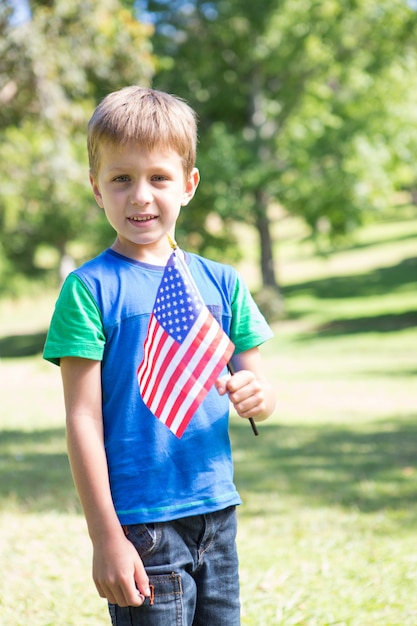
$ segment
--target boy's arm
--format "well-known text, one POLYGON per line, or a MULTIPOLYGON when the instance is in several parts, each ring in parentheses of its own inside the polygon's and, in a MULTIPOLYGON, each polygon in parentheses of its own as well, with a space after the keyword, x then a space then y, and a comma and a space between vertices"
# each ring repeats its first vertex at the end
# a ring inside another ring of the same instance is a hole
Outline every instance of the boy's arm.
POLYGON ((233 375, 223 377, 216 382, 216 387, 221 396, 228 392, 229 398, 238 414, 244 418, 248 418, 252 417, 258 421, 264 420, 271 415, 275 407, 275 393, 271 384, 266 377, 263 371, 262 358, 259 349, 256 347, 233 356, 232 361, 233 368, 235 373, 233 375))
POLYGON ((74 480, 84 512, 93 546, 93 578, 100 596, 106 598, 110 603, 122 606, 139 606, 150 593, 148 579, 141 560, 136 550, 125 536, 115 511, 111 495, 103 436, 101 385, 101 362, 80 358, 67 357, 61 359, 61 372, 63 383, 66 412, 68 453, 74 480))

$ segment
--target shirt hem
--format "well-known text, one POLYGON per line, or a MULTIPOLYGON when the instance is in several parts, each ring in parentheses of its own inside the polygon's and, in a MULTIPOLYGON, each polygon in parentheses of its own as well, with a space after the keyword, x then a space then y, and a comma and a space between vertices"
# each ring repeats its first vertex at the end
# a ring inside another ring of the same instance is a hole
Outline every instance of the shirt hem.
POLYGON ((200 502, 196 502, 186 503, 182 505, 175 505, 164 507, 157 507, 150 509, 139 508, 130 510, 116 510, 117 515, 121 524, 126 525, 132 524, 164 522, 191 516, 210 513, 224 509, 230 506, 236 506, 242 503, 240 496, 236 491, 222 498, 216 497, 210 498, 200 502))

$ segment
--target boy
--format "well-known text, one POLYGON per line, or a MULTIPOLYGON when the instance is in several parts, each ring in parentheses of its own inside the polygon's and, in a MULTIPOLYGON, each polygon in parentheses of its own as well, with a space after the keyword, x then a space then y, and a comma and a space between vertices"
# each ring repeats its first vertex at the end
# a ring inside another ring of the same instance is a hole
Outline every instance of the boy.
POLYGON ((233 268, 188 253, 185 260, 208 308, 236 345, 232 361, 234 375, 220 375, 179 439, 146 408, 139 391, 137 373, 158 286, 171 252, 170 242, 175 236, 175 225, 181 208, 192 200, 200 178, 195 163, 197 134, 195 113, 184 101, 165 93, 133 86, 108 95, 93 113, 88 130, 90 180, 95 199, 116 232, 116 240, 110 248, 69 275, 59 296, 44 350, 44 358, 61 365, 65 401, 69 460, 93 544, 93 577, 100 597, 107 598, 113 626, 137 625, 236 626, 240 623, 238 568, 235 544, 236 522, 235 506, 241 503, 234 484, 228 429, 229 399, 242 418, 266 419, 274 409, 274 393, 264 376, 258 346, 273 335, 243 283, 233 268))

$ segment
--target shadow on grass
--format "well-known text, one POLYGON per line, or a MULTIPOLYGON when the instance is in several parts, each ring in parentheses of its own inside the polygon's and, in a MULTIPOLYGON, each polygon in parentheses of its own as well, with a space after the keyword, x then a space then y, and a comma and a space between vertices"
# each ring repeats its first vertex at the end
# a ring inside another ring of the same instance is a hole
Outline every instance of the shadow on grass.
POLYGON ((379 268, 366 273, 343 276, 336 276, 294 284, 283 287, 284 298, 302 294, 308 294, 318 299, 331 299, 374 296, 394 293, 405 285, 417 284, 417 257, 410 257, 393 266, 379 268))
MULTIPOLYGON (((412 257, 401 262, 395 266, 380 268, 370 272, 358 275, 340 276, 326 278, 288 286, 283 288, 284 297, 289 299, 301 295, 309 295, 318 300, 366 297, 375 297, 400 290, 405 286, 417 285, 417 257, 412 257)), ((376 315, 333 319, 315 328, 313 332, 299 335, 299 340, 303 341, 313 338, 318 334, 323 337, 360 333, 375 332, 382 333, 417 327, 417 308, 396 313, 383 313, 376 315)), ((295 311, 290 312, 289 319, 297 319, 303 316, 305 311, 295 311)))
POLYGON ((236 483, 242 494, 249 492, 265 498, 265 515, 270 510, 269 503, 279 501, 280 497, 291 496, 299 499, 309 506, 336 506, 368 513, 394 509, 405 516, 414 524, 417 520, 416 481, 417 477, 417 414, 403 419, 395 419, 348 428, 344 426, 330 425, 304 425, 286 426, 263 424, 259 425, 260 437, 255 439, 245 423, 233 420, 231 431, 235 454, 236 483))
POLYGON ((315 328, 316 332, 324 336, 332 336, 359 333, 376 332, 383 333, 410 328, 417 327, 417 310, 395 313, 370 316, 365 316, 354 318, 336 319, 315 328))
POLYGON ((78 510, 78 501, 73 483, 65 450, 65 433, 63 428, 52 429, 29 432, 14 430, 0 431, 0 509, 18 505, 23 511, 40 512, 53 510, 63 512, 78 510))
POLYGON ((7 336, 0 338, 0 358, 14 358, 32 356, 39 354, 43 351, 44 344, 46 339, 47 331, 30 334, 20 334, 7 336))
MULTIPOLYGON (((259 425, 260 437, 254 437, 248 424, 236 418, 232 418, 231 433, 234 449, 237 485, 243 496, 251 493, 260 497, 266 508, 258 513, 267 516, 273 504, 280 502, 280 498, 295 497, 307 506, 335 506, 359 510, 366 514, 390 509, 398 511, 400 524, 407 519, 411 523, 417 523, 416 481, 417 477, 417 414, 409 417, 347 427, 334 425, 259 425)), ((59 428, 30 432, 12 430, 0 432, 0 509, 15 506, 30 512, 56 511, 63 512, 80 511, 71 476, 64 443, 64 429, 59 428)), ((243 507, 242 515, 254 513, 243 507)))
MULTIPOLYGON (((397 378, 416 377, 417 381, 417 365, 416 367, 391 369, 384 368, 384 376, 391 378, 397 378)), ((373 371, 370 369, 359 371, 358 374, 362 379, 367 377, 371 378, 375 376, 380 376, 381 372, 377 370, 373 371)))
MULTIPOLYGON (((391 237, 384 237, 383 239, 377 238, 367 238, 367 240, 362 242, 355 241, 350 243, 349 242, 344 245, 338 245, 337 250, 338 253, 368 249, 374 247, 381 245, 386 246, 390 244, 397 244, 400 242, 405 242, 411 240, 415 240, 416 236, 416 232, 412 231, 401 235, 395 235, 391 237)), ((318 254, 324 257, 329 257, 335 252, 334 247, 328 250, 318 251, 318 254)), ((309 242, 311 241, 311 235, 302 239, 302 243, 309 242)), ((403 222, 408 222, 409 218, 405 218, 403 222)), ((396 222, 403 221, 396 218, 396 222)))

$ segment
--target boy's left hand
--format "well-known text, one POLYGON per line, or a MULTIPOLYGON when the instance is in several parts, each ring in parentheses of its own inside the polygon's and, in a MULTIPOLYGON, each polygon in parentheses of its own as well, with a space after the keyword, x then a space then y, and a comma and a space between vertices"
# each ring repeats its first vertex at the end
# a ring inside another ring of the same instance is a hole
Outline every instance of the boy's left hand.
POLYGON ((246 418, 254 417, 265 418, 267 410, 263 385, 253 372, 248 370, 240 370, 231 375, 225 376, 217 380, 215 384, 217 390, 220 395, 225 395, 227 392, 230 400, 239 416, 246 418))

